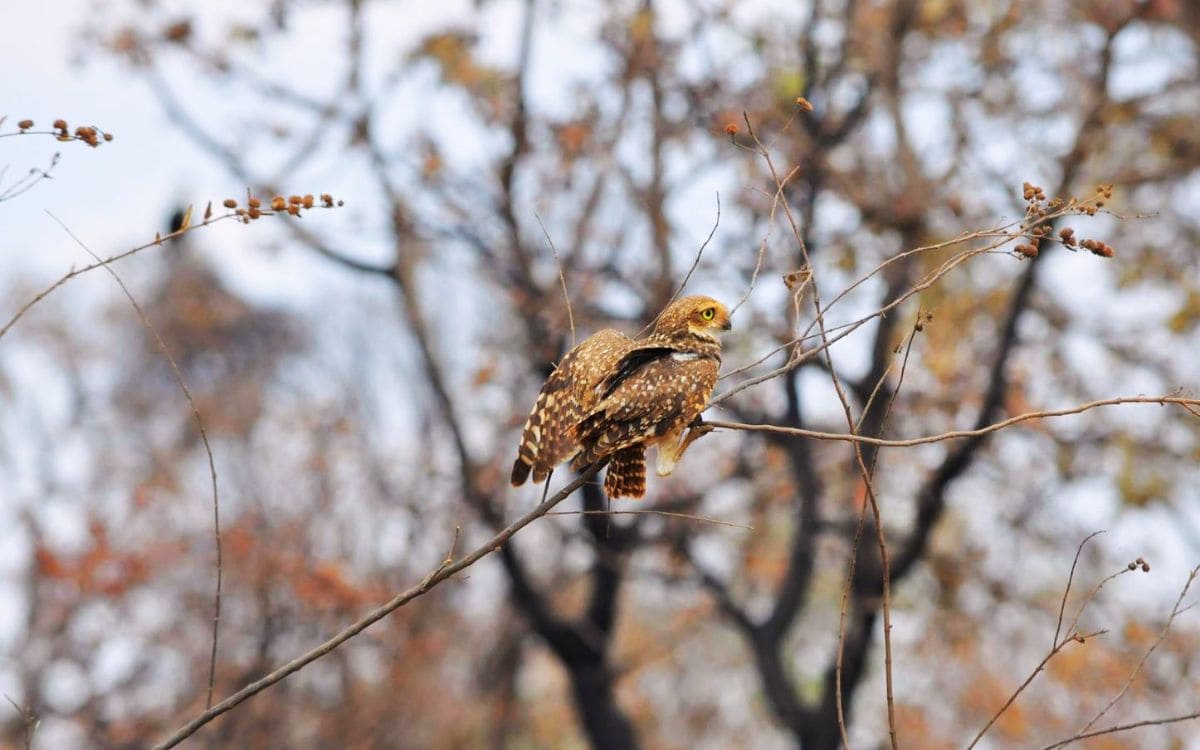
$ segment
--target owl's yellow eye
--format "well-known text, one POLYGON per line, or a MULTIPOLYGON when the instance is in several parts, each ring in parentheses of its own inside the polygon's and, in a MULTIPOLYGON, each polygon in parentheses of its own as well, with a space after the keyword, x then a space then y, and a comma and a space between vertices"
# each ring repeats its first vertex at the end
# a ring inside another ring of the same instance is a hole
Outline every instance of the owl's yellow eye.
POLYGON ((710 307, 702 310, 700 314, 703 319, 707 321, 712 321, 715 317, 715 308, 710 307))

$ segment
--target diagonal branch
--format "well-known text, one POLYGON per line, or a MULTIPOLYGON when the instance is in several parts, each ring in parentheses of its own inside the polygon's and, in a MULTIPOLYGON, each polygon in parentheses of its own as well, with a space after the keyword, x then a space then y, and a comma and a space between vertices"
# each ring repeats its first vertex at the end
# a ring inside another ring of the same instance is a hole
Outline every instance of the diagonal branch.
POLYGON ((549 498, 501 530, 469 554, 452 563, 449 558, 419 583, 402 592, 389 601, 372 610, 325 642, 281 666, 262 678, 248 685, 194 718, 156 746, 154 750, 164 750, 176 746, 210 721, 331 652, 373 624, 495 551, 502 549, 517 532, 544 515, 595 476, 601 466, 597 465, 590 468, 549 498))

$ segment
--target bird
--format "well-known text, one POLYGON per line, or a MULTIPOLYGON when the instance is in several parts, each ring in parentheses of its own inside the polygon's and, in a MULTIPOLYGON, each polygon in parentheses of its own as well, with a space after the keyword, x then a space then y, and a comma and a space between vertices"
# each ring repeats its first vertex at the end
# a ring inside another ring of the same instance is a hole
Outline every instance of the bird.
POLYGON ((532 475, 534 483, 544 482, 556 465, 570 459, 572 470, 582 470, 605 458, 609 461, 604 487, 610 498, 645 496, 645 450, 657 446, 656 474, 669 477, 689 444, 702 432, 695 429, 683 437, 709 403, 721 364, 721 333, 731 330, 730 314, 725 305, 710 296, 685 296, 669 304, 656 319, 650 335, 635 340, 614 329, 600 330, 570 350, 547 379, 524 426, 511 476, 512 486, 520 486, 532 475))

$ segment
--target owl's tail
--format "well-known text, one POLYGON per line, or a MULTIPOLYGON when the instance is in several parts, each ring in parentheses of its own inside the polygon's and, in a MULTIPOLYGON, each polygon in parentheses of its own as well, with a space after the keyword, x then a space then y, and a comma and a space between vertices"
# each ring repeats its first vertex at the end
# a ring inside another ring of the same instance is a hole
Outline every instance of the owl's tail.
POLYGON ((518 456, 513 465, 511 476, 511 483, 514 487, 523 485, 527 479, 532 468, 532 464, 526 461, 523 456, 518 456))
POLYGON ((608 467, 604 485, 605 492, 609 497, 614 499, 623 497, 640 498, 644 496, 646 488, 645 446, 641 443, 620 450, 612 455, 608 467))

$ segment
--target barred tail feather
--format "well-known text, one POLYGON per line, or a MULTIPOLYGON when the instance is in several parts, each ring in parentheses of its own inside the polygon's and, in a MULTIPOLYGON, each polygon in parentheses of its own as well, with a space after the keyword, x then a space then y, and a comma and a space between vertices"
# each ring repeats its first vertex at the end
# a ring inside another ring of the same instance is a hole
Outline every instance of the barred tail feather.
POLYGON ((644 497, 646 486, 645 448, 641 443, 621 450, 612 455, 608 467, 604 485, 605 492, 612 499, 624 497, 639 498, 644 497))
POLYGON ((603 448, 595 443, 583 446, 571 461, 570 468, 575 471, 580 471, 597 462, 605 455, 603 448))
POLYGON ((531 468, 531 464, 526 461, 523 457, 518 457, 514 462, 511 477, 511 484, 515 487, 523 485, 528 478, 531 468))

